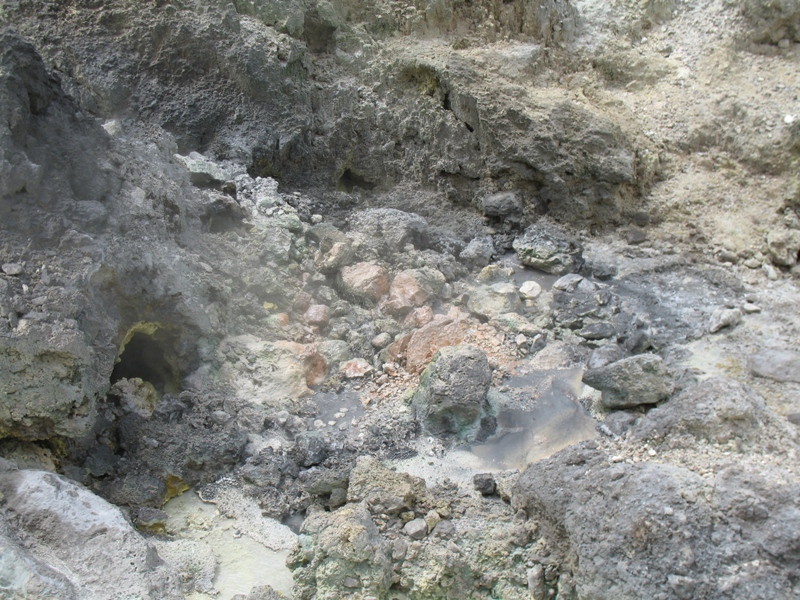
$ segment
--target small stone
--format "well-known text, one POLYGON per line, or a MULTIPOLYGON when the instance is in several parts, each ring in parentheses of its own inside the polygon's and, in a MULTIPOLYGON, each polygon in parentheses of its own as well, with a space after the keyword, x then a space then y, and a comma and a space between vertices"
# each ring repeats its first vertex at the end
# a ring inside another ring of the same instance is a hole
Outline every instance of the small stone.
POLYGON ((786 415, 787 420, 791 423, 795 425, 800 426, 800 412, 793 412, 795 413, 790 413, 786 415))
POLYGON ((765 262, 761 266, 762 270, 769 280, 774 281, 778 279, 779 277, 777 270, 771 265, 765 262))
POLYGON ((321 327, 325 327, 329 322, 330 316, 330 312, 327 306, 320 304, 311 304, 304 314, 304 319, 309 325, 321 327))
POLYGON ((751 257, 744 261, 744 266, 750 269, 757 269, 761 267, 762 262, 759 260, 753 257, 751 257))
POLYGON ((718 308, 712 313, 709 325, 709 333, 715 333, 726 327, 734 327, 740 323, 742 319, 742 312, 739 308, 731 309, 718 308))
POLYGON ((389 345, 392 341, 392 336, 386 332, 382 332, 374 337, 371 341, 372 346, 377 349, 382 349, 389 345))
POLYGON ((423 518, 417 518, 410 521, 403 527, 403 532, 414 540, 421 540, 427 535, 428 529, 427 524, 423 518))
POLYGON ((541 294, 542 290, 541 286, 537 282, 530 280, 532 281, 527 281, 522 284, 519 289, 519 295, 525 300, 534 300, 541 294))
POLYGON ((570 293, 574 292, 578 285, 582 282, 584 278, 577 274, 571 273, 563 276, 556 281, 553 285, 554 289, 570 293))
POLYGON ((488 496, 494 494, 496 490, 496 483, 494 477, 491 473, 481 473, 475 475, 473 478, 473 483, 476 490, 484 496, 488 496))
POLYGON ((313 214, 311 217, 311 223, 316 225, 317 224, 321 223, 323 220, 323 216, 319 214, 313 214))
POLYGON ((371 373, 374 369, 364 358, 356 358, 345 362, 340 365, 340 371, 343 376, 348 379, 362 378, 371 373))
POLYGON ((588 340, 599 340, 609 338, 616 334, 616 329, 611 323, 593 323, 586 325, 581 329, 576 332, 578 336, 588 340))
POLYGON ((23 273, 24 270, 21 264, 15 263, 4 263, 1 268, 3 272, 7 275, 12 276, 17 276, 23 273))
POLYGON ((780 40, 779 40, 777 44, 780 49, 787 49, 791 46, 791 42, 788 38, 784 38, 780 40))
POLYGON ((742 309, 745 314, 753 314, 761 312, 761 308, 754 304, 747 302, 743 304, 742 309))
POLYGON ((643 243, 647 238, 646 231, 640 228, 636 227, 631 227, 625 232, 625 236, 626 240, 629 245, 637 245, 643 243))
POLYGON ((528 342, 528 338, 523 334, 518 334, 515 338, 515 343, 517 347, 521 347, 525 346, 528 342))

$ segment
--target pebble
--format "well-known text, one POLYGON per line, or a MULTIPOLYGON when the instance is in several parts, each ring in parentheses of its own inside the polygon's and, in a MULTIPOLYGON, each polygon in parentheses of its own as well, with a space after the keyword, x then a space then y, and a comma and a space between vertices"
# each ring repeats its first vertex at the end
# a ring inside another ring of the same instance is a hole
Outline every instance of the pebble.
POLYGON ((745 314, 752 314, 761 312, 761 308, 754 304, 747 302, 743 304, 742 309, 745 314))

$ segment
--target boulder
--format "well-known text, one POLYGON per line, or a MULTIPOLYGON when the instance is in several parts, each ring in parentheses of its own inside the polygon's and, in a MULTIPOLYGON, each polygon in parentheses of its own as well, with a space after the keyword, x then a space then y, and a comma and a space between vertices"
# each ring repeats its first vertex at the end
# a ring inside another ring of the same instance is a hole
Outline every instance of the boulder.
POLYGON ((394 278, 389 289, 389 295, 384 307, 385 311, 394 315, 401 316, 406 314, 416 307, 420 307, 430 300, 435 298, 441 291, 446 281, 444 275, 436 269, 424 267, 419 269, 411 269, 400 272, 394 278))
POLYGON ((389 291, 389 283, 386 270, 377 264, 366 262, 362 262, 345 267, 340 270, 339 286, 343 295, 356 301, 368 304, 374 304, 389 291))
POLYGON ((468 333, 478 323, 473 319, 466 319, 461 314, 454 318, 446 317, 438 317, 428 324, 397 340, 389 347, 388 354, 392 359, 397 360, 405 359, 406 369, 410 372, 417 372, 425 366, 439 349, 448 346, 453 346, 463 343, 468 333))
POLYGON ((512 191, 493 193, 482 198, 481 205, 484 214, 488 216, 515 219, 520 219, 523 209, 523 204, 517 193, 512 191))
POLYGON ((474 435, 488 409, 486 398, 492 379, 492 372, 486 356, 481 349, 469 345, 443 347, 435 356, 421 377, 419 386, 414 394, 412 401, 416 416, 426 430, 435 435, 455 435, 462 439, 467 439, 474 435))
MULTIPOLYGON (((797 264, 800 251, 800 231, 791 229, 773 229, 768 232, 767 237, 767 244, 772 261, 777 265, 787 267, 791 267, 797 264)), ((797 15, 800 17, 800 10, 797 15)), ((797 30, 800 32, 800 25, 797 30)))
POLYGON ((4 501, 0 513, 0 578, 3 592, 8 593, 11 584, 11 597, 96 599, 109 598, 182 598, 179 575, 161 560, 155 548, 135 531, 120 510, 81 486, 59 475, 42 471, 2 470, 0 474, 0 494, 4 501))
POLYGON ((493 242, 491 237, 481 237, 477 238, 473 238, 459 254, 460 261, 473 268, 482 268, 489 264, 495 252, 493 242))
POLYGON ((687 434, 694 438, 724 444, 734 439, 740 444, 754 444, 764 432, 766 424, 773 418, 762 399, 750 389, 735 381, 724 378, 711 378, 687 389, 662 405, 650 411, 634 429, 633 434, 637 439, 658 441, 687 434))
POLYGON ((781 349, 765 349, 749 357, 748 365, 750 370, 753 375, 784 382, 793 382, 800 383, 800 353, 781 349))
POLYGON ((584 383, 602 392, 602 400, 604 407, 612 409, 629 407, 646 404, 654 404, 669 397, 674 387, 670 374, 660 356, 645 354, 623 359, 585 372, 582 379, 584 383))
POLYGON ((582 251, 582 246, 576 239, 550 224, 537 224, 527 228, 522 236, 515 238, 512 244, 522 264, 545 272, 560 275, 578 271, 583 264, 582 251))
POLYGON ((486 286, 473 287, 469 292, 467 306, 474 315, 486 319, 490 319, 500 315, 519 311, 522 305, 516 286, 510 282, 501 282, 486 286))
POLYGON ((374 208, 355 213, 350 219, 351 231, 350 236, 360 242, 365 247, 373 249, 380 255, 386 258, 390 258, 405 248, 406 244, 411 244, 416 247, 423 248, 428 244, 428 222, 419 215, 391 208, 374 208))

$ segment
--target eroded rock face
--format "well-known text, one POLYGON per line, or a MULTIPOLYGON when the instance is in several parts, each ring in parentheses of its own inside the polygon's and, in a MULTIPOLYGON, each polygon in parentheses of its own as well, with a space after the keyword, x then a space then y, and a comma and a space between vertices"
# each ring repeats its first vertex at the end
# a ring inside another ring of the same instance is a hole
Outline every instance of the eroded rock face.
POLYGON ((417 417, 425 429, 436 435, 455 435, 462 439, 468 439, 474 436, 487 410, 486 395, 491 384, 492 372, 485 354, 479 349, 469 345, 445 347, 438 351, 420 379, 420 384, 412 400, 417 417))

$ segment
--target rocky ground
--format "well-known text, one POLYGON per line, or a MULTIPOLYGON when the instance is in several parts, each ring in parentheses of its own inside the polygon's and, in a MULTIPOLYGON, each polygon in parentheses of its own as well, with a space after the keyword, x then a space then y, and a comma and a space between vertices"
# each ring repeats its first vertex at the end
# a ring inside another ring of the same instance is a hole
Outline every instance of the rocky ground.
POLYGON ((414 598, 800 598, 800 307, 800 68, 800 3, 735 0, 694 5, 672 1, 410 2, 367 0, 29 2, 5 0, 0 9, 0 598, 414 598))

